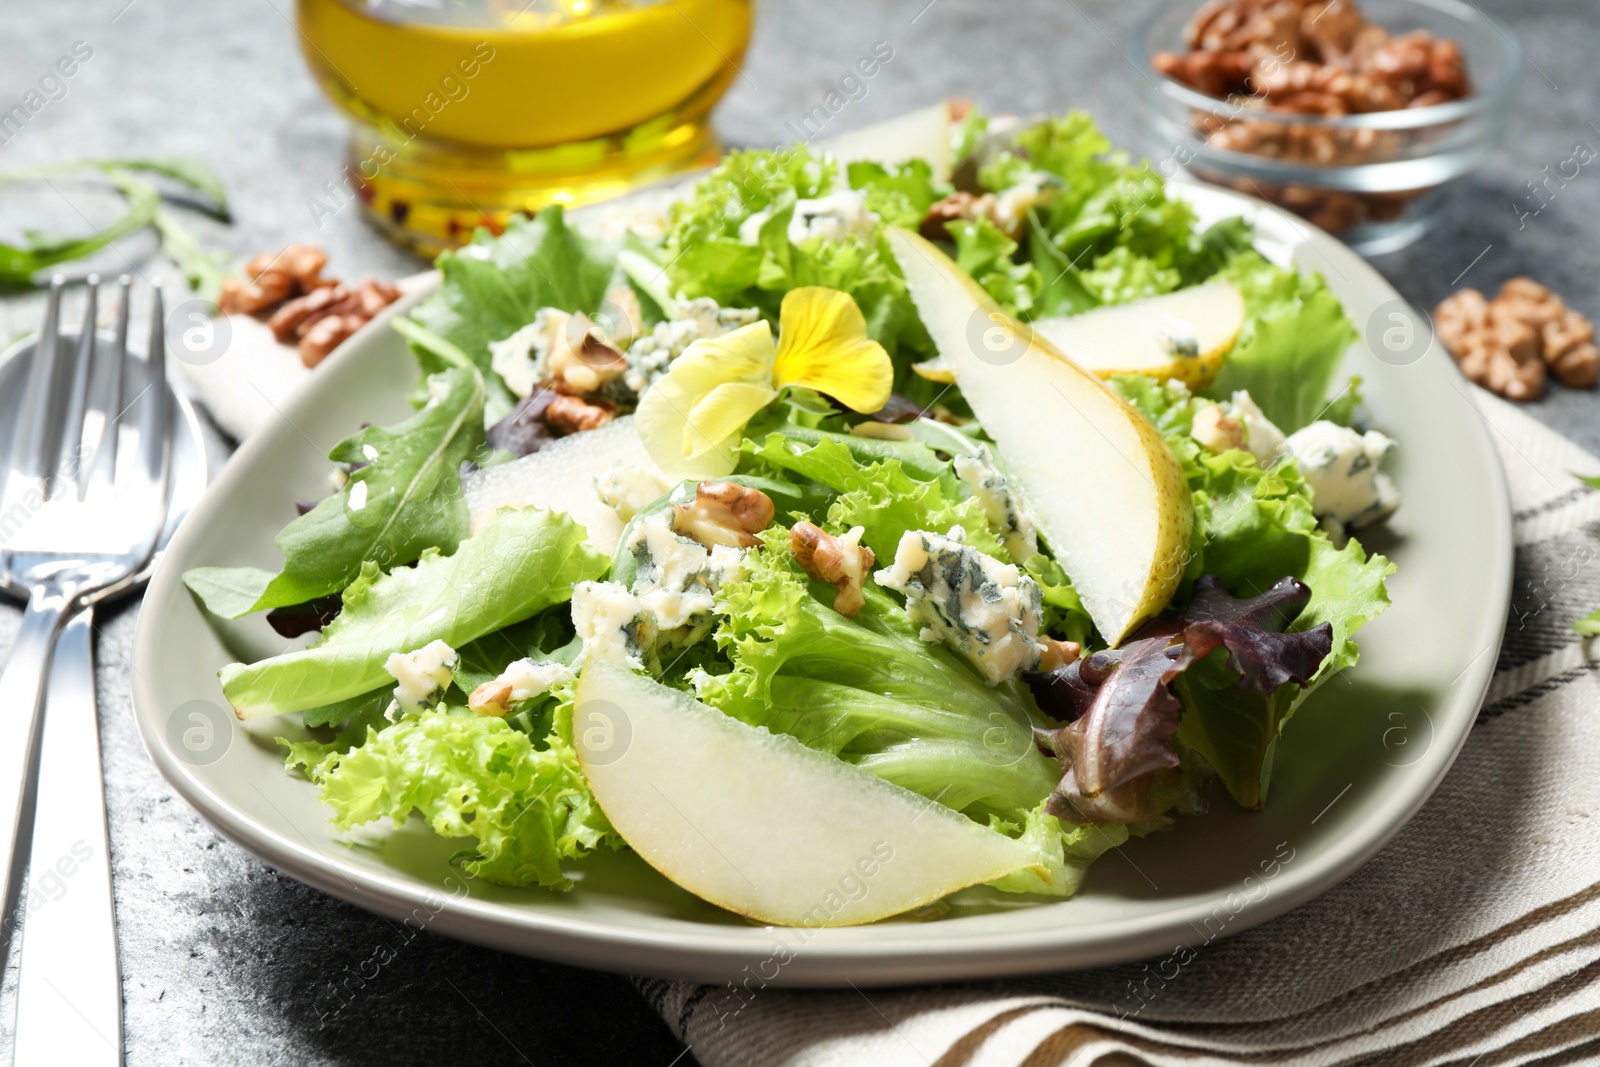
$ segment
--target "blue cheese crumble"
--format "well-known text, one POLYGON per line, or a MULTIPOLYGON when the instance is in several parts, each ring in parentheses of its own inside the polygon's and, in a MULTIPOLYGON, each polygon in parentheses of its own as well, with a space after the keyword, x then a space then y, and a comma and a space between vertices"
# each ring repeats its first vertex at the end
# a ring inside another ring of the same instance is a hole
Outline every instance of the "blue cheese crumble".
POLYGON ((456 651, 443 640, 435 640, 414 651, 392 653, 385 661, 384 668, 397 682, 393 699, 384 714, 392 722, 402 713, 417 713, 438 702, 453 681, 458 659, 456 651))
POLYGON ((524 658, 511 662, 496 678, 477 687, 469 697, 468 707, 478 714, 499 717, 505 716, 511 708, 544 695, 552 688, 575 680, 575 673, 568 667, 558 661, 524 658))
POLYGON ((672 531, 673 512, 669 508, 637 523, 626 545, 637 566, 630 587, 614 581, 580 583, 574 590, 572 611, 575 628, 583 643, 582 659, 609 658, 624 662, 633 669, 659 673, 662 656, 691 646, 709 633, 714 621, 715 596, 722 584, 743 575, 744 550, 724 545, 708 547, 672 531))
POLYGON ((514 394, 524 398, 530 395, 541 380, 549 376, 547 365, 550 350, 561 338, 572 317, 567 312, 548 307, 538 310, 533 321, 502 340, 490 342, 491 368, 514 394))
POLYGON ((1029 211, 1047 205, 1061 190, 1061 180, 1055 175, 1041 170, 1031 170, 1022 179, 995 195, 992 212, 993 220, 1000 229, 1014 239, 1023 234, 1029 211))
POLYGON ((1013 561, 1025 561, 1038 553, 1036 529, 1020 498, 1005 476, 994 463, 992 454, 985 447, 977 457, 955 456, 952 466, 956 474, 979 502, 991 527, 999 532, 1003 544, 1013 561))
MULTIPOLYGON (((865 195, 860 191, 844 189, 819 198, 796 200, 786 232, 788 243, 798 246, 814 238, 841 239, 853 235, 870 235, 880 217, 867 208, 865 195)), ((769 210, 755 213, 742 222, 739 229, 739 238, 742 243, 752 245, 759 243, 760 230, 773 215, 769 210)))
POLYGON ((579 661, 604 660, 622 663, 634 670, 645 670, 645 659, 654 645, 655 632, 653 620, 639 599, 619 582, 584 581, 574 587, 571 604, 574 627, 582 645, 579 661))
POLYGON ((1379 431, 1362 432, 1324 420, 1313 423, 1287 437, 1283 451, 1293 458, 1313 493, 1313 514, 1355 529, 1368 525, 1391 515, 1400 503, 1398 490, 1392 478, 1379 468, 1396 443, 1379 431))
POLYGON ((1041 609, 1041 589, 1014 565, 1009 565, 964 544, 965 530, 955 526, 946 536, 926 531, 907 531, 898 544, 893 565, 874 574, 879 585, 905 594, 908 617, 923 628, 918 636, 925 642, 942 643, 967 658, 992 687, 1038 664, 1045 648, 1038 638, 1041 609))
POLYGON ((708 297, 680 302, 671 320, 658 323, 651 332, 634 341, 625 353, 627 367, 613 384, 614 399, 631 402, 644 393, 695 340, 713 338, 754 322, 761 316, 759 310, 752 308, 724 308, 708 297))

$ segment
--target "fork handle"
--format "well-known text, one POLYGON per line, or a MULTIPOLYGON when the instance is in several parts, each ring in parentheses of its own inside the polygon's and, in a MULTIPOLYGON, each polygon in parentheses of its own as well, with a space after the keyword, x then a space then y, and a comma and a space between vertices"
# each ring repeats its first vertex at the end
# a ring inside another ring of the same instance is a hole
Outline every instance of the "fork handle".
POLYGON ((76 1067, 113 1067, 122 1063, 122 1003, 96 704, 92 642, 92 608, 82 609, 68 622, 59 639, 52 664, 39 758, 37 796, 23 925, 14 1052, 16 1067, 71 1063, 76 1067))
POLYGON ((4 902, 4 919, 0 926, 0 945, 8 946, 16 926, 20 900, 20 876, 22 865, 18 845, 25 841, 32 812, 30 776, 39 731, 46 674, 70 597, 57 588, 41 585, 32 589, 15 643, 0 679, 0 889, 4 902))

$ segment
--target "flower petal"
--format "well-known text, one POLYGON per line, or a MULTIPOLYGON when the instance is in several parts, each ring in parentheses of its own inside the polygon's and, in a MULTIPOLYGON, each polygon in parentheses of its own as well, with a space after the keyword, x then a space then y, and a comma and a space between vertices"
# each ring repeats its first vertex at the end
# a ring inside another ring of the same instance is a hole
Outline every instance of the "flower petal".
POLYGON ((798 385, 815 389, 860 412, 878 411, 887 402, 892 388, 893 367, 884 347, 868 338, 864 317, 853 299, 847 293, 821 287, 804 287, 791 290, 783 299, 780 315, 780 337, 772 376, 777 386, 798 385))
POLYGON ((642 396, 635 417, 642 443, 664 473, 675 478, 717 477, 731 472, 735 461, 731 446, 737 443, 737 434, 749 417, 772 399, 771 370, 775 352, 769 323, 760 321, 721 336, 694 342, 642 396), (764 396, 756 405, 754 393, 742 397, 737 391, 714 402, 703 415, 712 421, 709 430, 691 419, 698 407, 721 388, 735 384, 756 389, 764 396), (730 429, 728 421, 744 410, 743 418, 730 429))
POLYGON ((718 386, 699 401, 689 413, 682 444, 683 454, 691 459, 697 459, 720 447, 737 443, 737 439, 748 421, 777 395, 777 391, 767 385, 750 383, 725 383, 718 386))
POLYGON ((736 381, 767 384, 771 379, 775 351, 770 324, 763 319, 717 337, 695 340, 670 366, 669 374, 685 376, 702 386, 703 392, 725 382, 736 381))

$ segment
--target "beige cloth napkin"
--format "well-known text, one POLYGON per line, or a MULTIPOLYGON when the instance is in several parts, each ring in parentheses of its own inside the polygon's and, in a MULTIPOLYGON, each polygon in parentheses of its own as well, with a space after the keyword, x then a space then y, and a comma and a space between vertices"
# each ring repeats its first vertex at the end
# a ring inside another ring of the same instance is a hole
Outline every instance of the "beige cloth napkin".
POLYGON ((644 994, 707 1067, 877 1065, 892 1067, 1077 1067, 1090 1064, 1281 1064, 1305 1067, 1357 1063, 1417 1067, 1438 1064, 1600 1063, 1600 680, 1587 643, 1569 625, 1600 605, 1600 497, 1570 475, 1600 471, 1600 461, 1490 394, 1473 390, 1506 466, 1515 516, 1516 578, 1506 640, 1479 721, 1438 793, 1388 847, 1352 878, 1279 919, 1209 946, 1136 1015, 1128 1014, 1128 983, 1147 978, 1143 963, 1043 977, 920 989, 763 992, 730 1021, 719 1018, 703 986, 643 979, 644 994))

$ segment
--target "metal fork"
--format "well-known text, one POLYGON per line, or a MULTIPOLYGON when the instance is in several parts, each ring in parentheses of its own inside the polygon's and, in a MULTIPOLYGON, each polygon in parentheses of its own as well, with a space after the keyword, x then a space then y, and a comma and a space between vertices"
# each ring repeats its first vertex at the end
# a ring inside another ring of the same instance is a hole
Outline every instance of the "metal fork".
MULTIPOLYGON (((0 682, 0 881, 7 920, 0 934, 0 946, 9 947, 20 896, 21 845, 31 814, 31 770, 38 741, 46 675, 64 620, 76 607, 138 574, 152 554, 166 518, 172 425, 161 357, 150 359, 146 391, 139 397, 139 425, 128 437, 132 455, 118 456, 126 413, 136 405, 123 403, 122 371, 126 361, 128 286, 126 279, 116 339, 107 361, 96 334, 97 276, 89 276, 86 321, 71 359, 62 360, 59 325, 64 278, 53 279, 44 322, 31 364, 0 510, 0 581, 29 592, 22 623, 0 682)), ((154 289, 149 353, 165 354, 161 294, 154 289)))

